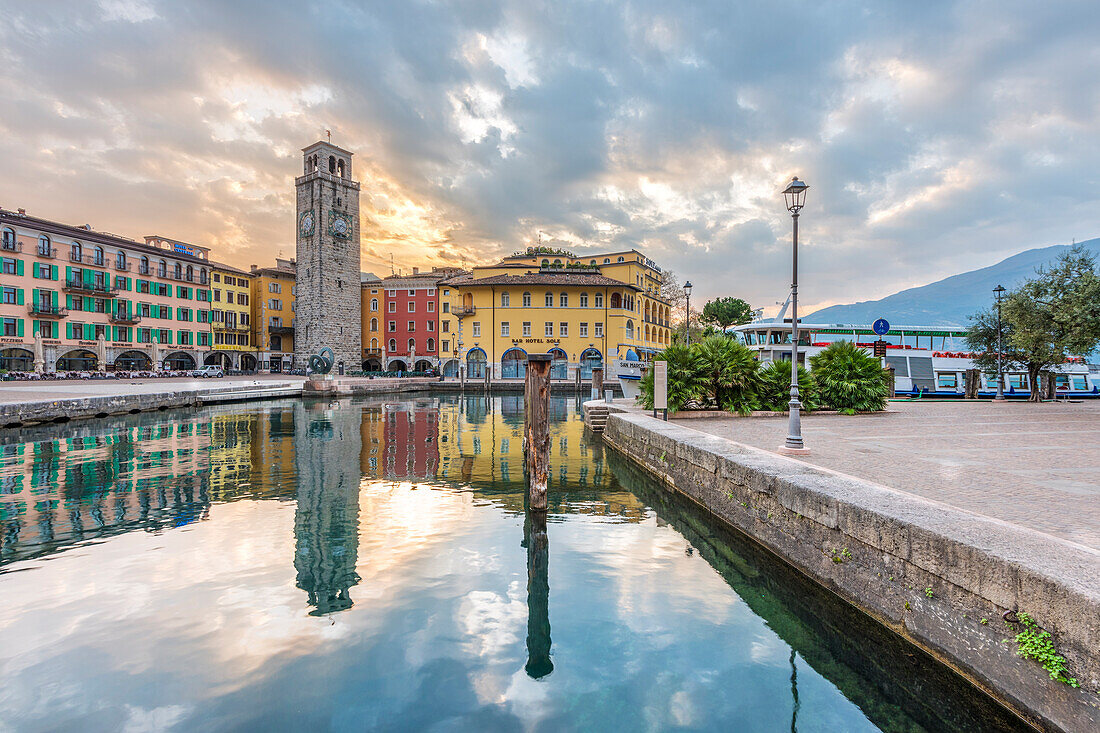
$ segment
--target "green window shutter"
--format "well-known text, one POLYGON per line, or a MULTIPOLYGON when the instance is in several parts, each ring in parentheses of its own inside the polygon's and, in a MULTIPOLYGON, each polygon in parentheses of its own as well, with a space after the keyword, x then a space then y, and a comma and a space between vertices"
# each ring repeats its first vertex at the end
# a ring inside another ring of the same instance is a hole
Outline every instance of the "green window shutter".
POLYGON ((83 306, 85 311, 89 312, 93 312, 94 307, 93 298, 89 296, 84 296, 83 301, 83 306))
POLYGON ((35 320, 32 324, 32 336, 37 336, 40 331, 40 321, 35 320))
POLYGON ((68 281, 72 279, 72 267, 70 266, 66 266, 66 281, 68 281))
POLYGON ((51 265, 51 279, 58 280, 59 276, 59 269, 57 265, 51 265))
POLYGON ((68 339, 72 339, 72 323, 66 323, 66 338, 68 339))
POLYGON ((39 277, 39 263, 35 262, 32 266, 32 276, 36 278, 39 277))
POLYGON ((22 337, 24 336, 24 319, 17 319, 17 336, 22 337))
POLYGON ((24 264, 22 260, 16 260, 16 275, 21 277, 24 273, 24 264))
MULTIPOLYGON (((32 304, 36 305, 41 302, 40 295, 40 289, 33 289, 32 294, 32 304)), ((23 304, 22 290, 20 292, 18 302, 19 304, 23 304)))
POLYGON ((66 306, 68 309, 72 309, 73 305, 73 296, 70 294, 66 294, 66 306))

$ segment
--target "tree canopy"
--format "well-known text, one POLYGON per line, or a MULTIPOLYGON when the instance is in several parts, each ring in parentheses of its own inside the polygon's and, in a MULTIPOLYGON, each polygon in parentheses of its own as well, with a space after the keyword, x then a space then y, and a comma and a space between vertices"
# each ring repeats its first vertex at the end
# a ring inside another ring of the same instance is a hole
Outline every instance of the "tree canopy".
POLYGON ((739 325, 750 322, 752 318, 753 310, 747 302, 739 298, 731 297, 725 297, 708 301, 703 308, 701 318, 704 323, 714 324, 723 330, 734 325, 739 325))

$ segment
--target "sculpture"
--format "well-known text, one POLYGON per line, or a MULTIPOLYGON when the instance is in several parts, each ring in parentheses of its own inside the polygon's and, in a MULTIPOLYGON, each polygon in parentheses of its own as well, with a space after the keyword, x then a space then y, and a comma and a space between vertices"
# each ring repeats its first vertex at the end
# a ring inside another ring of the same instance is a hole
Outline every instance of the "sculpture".
POLYGON ((329 373, 333 367, 334 363, 334 353, 331 348, 325 347, 317 354, 311 355, 308 362, 309 369, 312 373, 325 375, 329 373))

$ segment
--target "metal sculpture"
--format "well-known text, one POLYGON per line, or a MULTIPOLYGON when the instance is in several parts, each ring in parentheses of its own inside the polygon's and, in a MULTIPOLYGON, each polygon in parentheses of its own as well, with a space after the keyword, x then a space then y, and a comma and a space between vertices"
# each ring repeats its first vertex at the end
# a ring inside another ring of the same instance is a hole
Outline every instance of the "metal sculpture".
POLYGON ((334 353, 331 348, 325 347, 317 354, 311 355, 308 362, 309 369, 312 373, 324 375, 330 373, 334 364, 334 353))

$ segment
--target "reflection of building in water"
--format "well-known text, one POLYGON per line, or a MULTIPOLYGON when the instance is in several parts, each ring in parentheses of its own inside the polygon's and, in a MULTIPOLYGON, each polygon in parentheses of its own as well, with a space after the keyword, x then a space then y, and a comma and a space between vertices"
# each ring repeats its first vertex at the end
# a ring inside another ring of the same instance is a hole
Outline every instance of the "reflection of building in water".
POLYGON ((311 402, 294 405, 295 423, 294 443, 298 485, 295 521, 295 564, 298 587, 306 591, 312 615, 322 615, 350 608, 353 603, 349 590, 361 580, 357 573, 361 436, 361 410, 346 400, 331 403, 311 402))
POLYGON ((9 432, 9 439, 21 441, 0 447, 0 563, 57 552, 80 541, 138 529, 153 530, 184 525, 205 517, 209 509, 209 469, 210 423, 195 420, 166 423, 157 415, 141 415, 104 422, 91 422, 65 427, 66 438, 56 438, 57 427, 35 427, 9 432))
POLYGON ((385 414, 381 405, 369 403, 362 405, 361 409, 360 440, 361 438, 360 469, 362 476, 375 478, 381 477, 382 473, 380 467, 384 449, 384 436, 385 414))
POLYGON ((549 593, 548 572, 549 547, 545 512, 527 512, 525 516, 524 533, 524 545, 527 550, 528 588, 528 631, 526 640, 528 655, 525 671, 532 679, 540 679, 551 673, 554 667, 551 658, 551 633, 548 602, 549 593))
POLYGON ((439 410, 437 400, 419 400, 404 402, 387 402, 384 407, 384 444, 385 450, 382 476, 389 480, 427 479, 435 477, 439 464, 439 410))

